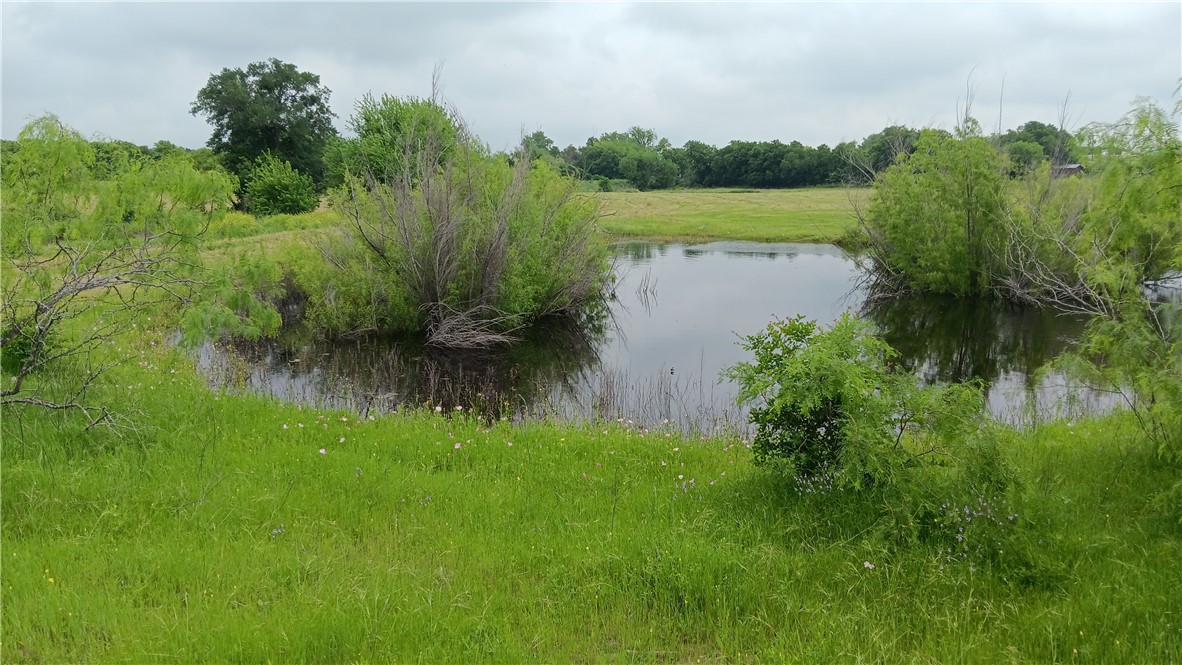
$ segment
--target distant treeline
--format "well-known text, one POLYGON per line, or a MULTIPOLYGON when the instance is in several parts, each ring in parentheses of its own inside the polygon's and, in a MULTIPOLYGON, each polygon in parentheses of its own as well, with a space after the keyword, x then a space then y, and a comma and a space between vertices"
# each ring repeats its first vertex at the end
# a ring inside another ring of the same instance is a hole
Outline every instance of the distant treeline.
MULTIPOLYGON (((414 128, 406 124, 411 117, 447 117, 446 108, 423 115, 414 110, 432 101, 382 95, 372 117, 350 125, 356 137, 338 136, 329 102, 331 92, 314 73, 299 70, 293 65, 273 58, 238 69, 225 69, 212 75, 189 108, 192 114, 205 117, 214 130, 206 148, 191 151, 162 140, 149 147, 117 140, 93 139, 96 174, 124 172, 128 161, 156 160, 179 149, 187 153, 198 170, 223 169, 238 178, 238 207, 254 209, 262 198, 315 202, 320 194, 342 182, 344 172, 381 160, 382 144, 366 134, 366 127, 384 127, 398 134, 414 128)), ((542 130, 525 137, 522 146, 530 155, 582 180, 598 181, 600 190, 626 185, 641 190, 694 187, 789 188, 868 183, 901 155, 913 152, 921 130, 895 124, 856 142, 810 147, 796 141, 733 141, 720 148, 694 139, 677 148, 650 129, 638 127, 588 138, 584 145, 559 149, 542 130)), ((1012 175, 1021 175, 1048 159, 1057 164, 1075 162, 1073 135, 1053 126, 1033 120, 1007 132, 990 137, 1006 156, 1012 175)), ((17 148, 14 141, 3 141, 4 158, 17 148)))
MULTIPOLYGON (((430 100, 384 95, 370 106, 372 117, 357 118, 349 126, 357 136, 339 137, 329 102, 331 92, 316 74, 298 70, 296 66, 274 58, 239 69, 226 69, 212 75, 190 106, 189 113, 206 118, 214 130, 205 148, 189 151, 163 140, 147 146, 103 139, 93 141, 97 174, 124 172, 125 162, 158 159, 176 150, 185 150, 198 170, 224 169, 239 179, 237 207, 258 212, 280 199, 286 211, 297 211, 343 181, 345 172, 357 172, 366 163, 381 163, 388 148, 381 138, 387 129, 398 135, 414 129, 413 122, 451 122, 442 106, 429 113, 422 107, 434 105, 430 100)), ((598 183, 601 190, 627 186, 641 190, 693 187, 788 188, 869 183, 900 156, 913 153, 921 130, 894 124, 862 140, 812 147, 796 141, 733 141, 720 147, 692 140, 678 148, 652 130, 635 127, 586 139, 585 145, 560 148, 541 130, 523 138, 521 148, 567 175, 598 183)), ((1046 161, 1058 164, 1075 162, 1076 138, 1055 126, 1034 120, 989 138, 1005 155, 1010 176, 1021 176, 1046 161)), ((18 144, 5 140, 2 150, 7 158, 18 144)))
MULTIPOLYGON (((921 130, 895 125, 871 135, 860 141, 810 147, 795 141, 733 141, 720 148, 694 139, 677 148, 666 139, 657 137, 653 130, 634 127, 625 132, 612 132, 589 138, 581 148, 571 145, 561 150, 540 130, 525 137, 524 145, 534 159, 541 159, 581 179, 599 181, 602 189, 611 189, 611 181, 625 181, 641 191, 679 187, 790 188, 868 183, 874 175, 893 163, 900 153, 911 154, 921 130)), ((1074 138, 1065 131, 1035 120, 993 137, 1009 156, 1014 172, 1024 172, 1048 159, 1057 164, 1075 161, 1074 138)), ((119 173, 131 161, 155 160, 175 151, 187 153, 199 170, 212 170, 224 165, 220 157, 209 148, 187 149, 161 139, 151 146, 141 146, 125 141, 99 138, 93 141, 97 173, 119 173)), ((16 141, 2 141, 2 155, 7 156, 16 146, 16 141)))
MULTIPOLYGON (((787 188, 866 183, 902 155, 912 153, 921 130, 896 124, 857 142, 843 142, 832 148, 824 144, 813 148, 796 141, 733 141, 720 148, 694 139, 677 148, 652 130, 638 127, 589 138, 581 148, 571 145, 560 151, 542 130, 525 137, 525 146, 534 158, 547 160, 585 180, 598 180, 605 189, 614 180, 625 180, 641 191, 679 187, 720 187, 787 188)), ((1024 172, 1049 159, 1058 164, 1074 161, 1074 138, 1065 131, 1035 120, 993 137, 1009 158, 1014 173, 1024 172)))

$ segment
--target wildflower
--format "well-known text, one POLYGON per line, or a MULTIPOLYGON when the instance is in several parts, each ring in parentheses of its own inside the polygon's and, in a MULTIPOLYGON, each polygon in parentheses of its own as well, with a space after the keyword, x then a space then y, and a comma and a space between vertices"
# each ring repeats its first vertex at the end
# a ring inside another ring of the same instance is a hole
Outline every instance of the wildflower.
POLYGON ((288 426, 285 422, 282 426, 283 431, 288 429, 288 426))
POLYGON ((863 565, 865 569, 871 570, 875 569, 875 565, 868 561, 864 561, 863 565))
POLYGON ((661 460, 661 466, 667 466, 667 462, 665 460, 661 460))
POLYGON ((298 428, 304 428, 304 424, 302 422, 297 424, 298 428))
POLYGON ((319 448, 319 453, 322 455, 326 455, 327 452, 325 448, 321 448, 320 450, 319 448))
POLYGON ((679 451, 679 447, 674 447, 673 450, 673 452, 677 452, 679 451))
POLYGON ((339 442, 340 443, 344 443, 346 439, 344 438, 346 437, 340 437, 339 442))
POLYGON ((506 444, 508 447, 512 447, 513 445, 514 444, 510 441, 507 441, 506 444))
POLYGON ((679 474, 678 477, 679 480, 681 480, 685 477, 684 476, 683 474, 679 474))
POLYGON ((442 406, 436 406, 434 410, 435 410, 436 413, 441 413, 442 411, 442 406))
POLYGON ((343 416, 339 419, 343 422, 348 422, 348 418, 343 416))
POLYGON ((453 409, 458 412, 463 411, 463 407, 458 405, 453 409))
POLYGON ((454 448, 456 449, 460 449, 461 447, 461 443, 457 442, 454 444, 454 448))

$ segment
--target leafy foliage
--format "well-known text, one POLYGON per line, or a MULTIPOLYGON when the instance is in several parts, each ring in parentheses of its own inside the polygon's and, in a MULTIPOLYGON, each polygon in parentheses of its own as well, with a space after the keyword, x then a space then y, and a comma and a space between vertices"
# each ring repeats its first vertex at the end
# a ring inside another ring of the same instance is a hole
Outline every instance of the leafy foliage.
POLYGON ((222 213, 231 200, 234 180, 221 171, 197 172, 184 153, 170 154, 156 161, 108 160, 97 166, 91 144, 51 115, 34 120, 21 132, 16 151, 4 171, 4 214, 5 234, 2 311, 5 324, 0 337, 5 382, 0 392, 0 404, 82 412, 92 425, 110 418, 107 406, 90 403, 87 397, 94 383, 121 359, 110 347, 110 339, 134 325, 137 316, 156 303, 185 301, 194 296, 200 281, 196 244, 212 218, 222 213))
POLYGON ((85 184, 90 178, 90 169, 95 165, 95 155, 92 147, 79 133, 63 124, 55 115, 44 115, 32 121, 22 129, 10 153, 6 156, 1 174, 3 179, 4 232, 3 237, 5 256, 35 253, 55 237, 65 236, 84 210, 85 184))
POLYGON ((349 176, 360 177, 368 173, 380 180, 400 178, 406 166, 406 151, 410 142, 430 136, 437 138, 442 156, 446 160, 451 158, 461 137, 459 127, 447 109, 430 99, 382 95, 379 99, 367 93, 357 104, 355 113, 349 120, 350 128, 356 133, 356 137, 347 139, 339 138, 331 142, 326 152, 329 185, 338 186, 343 184, 349 176))
POLYGON ((985 293, 989 288, 993 262, 988 250, 997 245, 1004 202, 1004 165, 994 147, 985 138, 975 135, 953 136, 943 131, 926 130, 920 134, 913 153, 901 156, 897 164, 886 169, 875 182, 873 198, 863 220, 870 242, 872 260, 884 278, 920 290, 964 296, 985 293))
POLYGON ((212 331, 225 336, 254 340, 277 333, 282 321, 275 304, 286 294, 282 284, 283 272, 277 263, 264 257, 244 253, 215 267, 207 279, 206 290, 201 297, 185 309, 182 320, 186 341, 191 343, 203 339, 212 331))
MULTIPOLYGON (((1011 145, 1018 143, 1037 144, 1040 149, 1037 153, 1040 159, 1049 159, 1054 165, 1074 162, 1078 157, 1076 153, 1076 139, 1064 129, 1037 121, 1028 121, 1014 129, 1009 130, 999 137, 999 144, 1009 153, 1011 145)), ((1028 148, 1022 148, 1022 152, 1031 155, 1036 154, 1028 148)))
MULTIPOLYGON (((926 541, 945 554, 959 554, 964 531, 947 531, 949 509, 976 501, 982 510, 981 497, 990 497, 990 511, 1008 505, 1014 474, 998 451, 1004 430, 988 422, 981 390, 973 384, 956 384, 921 387, 913 374, 892 371, 893 350, 873 334, 868 324, 846 313, 826 331, 802 317, 774 321, 763 331, 745 338, 743 345, 755 358, 728 369, 727 376, 740 384, 740 402, 754 404, 750 416, 758 431, 750 444, 756 460, 799 494, 868 493, 882 501, 874 522, 887 540, 898 543, 926 541)), ((992 556, 1005 546, 1000 536, 973 555, 992 556)))
POLYGON ((979 424, 982 408, 980 391, 966 384, 920 389, 914 375, 893 373, 889 368, 895 352, 872 333, 868 324, 846 313, 827 331, 803 317, 774 321, 762 332, 746 337, 742 347, 754 354, 754 363, 743 362, 728 370, 728 377, 740 383, 740 401, 759 404, 750 413, 758 431, 751 445, 757 461, 781 467, 790 475, 813 475, 829 471, 837 472, 842 486, 894 485, 919 456, 947 452, 944 447, 966 438, 979 424), (903 433, 912 428, 908 446, 903 433))
POLYGON ((1182 154, 1175 124, 1157 107, 1143 100, 1119 123, 1086 127, 1076 143, 1086 155, 1087 176, 1062 178, 1047 162, 1040 162, 1034 142, 1010 142, 1006 156, 977 132, 971 118, 957 134, 923 131, 914 151, 878 176, 870 204, 859 218, 870 248, 869 261, 878 285, 889 291, 908 289, 963 296, 997 293, 1010 299, 1114 316, 1117 302, 1138 298, 1142 283, 1171 275, 1182 239, 1182 154), (1024 174, 1018 181, 1010 181, 1009 174, 1024 174))
POLYGON ((247 182, 246 193, 247 206, 252 213, 259 216, 282 214, 300 214, 315 209, 319 202, 311 177, 294 170, 289 162, 283 161, 269 153, 258 158, 247 182))
POLYGON ((245 180, 256 159, 268 152, 291 164, 296 170, 310 176, 318 186, 324 178, 323 154, 326 143, 336 132, 332 124, 333 114, 328 104, 331 91, 322 85, 318 75, 298 70, 294 65, 272 58, 266 61, 251 63, 245 70, 227 68, 210 77, 191 106, 191 114, 204 116, 215 129, 207 144, 222 159, 230 171, 245 180))
POLYGON ((634 127, 628 134, 614 133, 608 134, 588 144, 582 151, 581 164, 586 173, 592 176, 601 176, 611 179, 627 179, 641 191, 670 188, 678 181, 678 165, 664 156, 654 146, 654 135, 652 131, 634 127))
POLYGON ((304 258, 297 262, 296 280, 313 297, 309 317, 316 324, 336 334, 363 330, 427 332, 430 342, 444 346, 482 346, 512 340, 512 331, 538 317, 573 313, 599 298, 608 269, 605 248, 597 235, 598 206, 592 198, 576 195, 576 182, 543 162, 532 162, 527 154, 489 156, 467 133, 458 116, 433 101, 363 98, 352 121, 360 134, 345 162, 344 186, 337 191, 335 204, 350 220, 344 241, 326 241, 318 247, 328 266, 304 258))
POLYGON ((1005 152, 1011 163, 1014 175, 1023 175, 1033 170, 1045 157, 1044 148, 1037 143, 1030 141, 1017 141, 1005 145, 1005 152))
POLYGON ((1102 317, 1091 321, 1079 350, 1060 357, 1053 365, 1088 383, 1121 396, 1126 406, 1135 416, 1142 432, 1153 445, 1158 455, 1170 464, 1182 464, 1182 342, 1177 335, 1163 334, 1159 314, 1146 307, 1135 307, 1116 319, 1102 317))

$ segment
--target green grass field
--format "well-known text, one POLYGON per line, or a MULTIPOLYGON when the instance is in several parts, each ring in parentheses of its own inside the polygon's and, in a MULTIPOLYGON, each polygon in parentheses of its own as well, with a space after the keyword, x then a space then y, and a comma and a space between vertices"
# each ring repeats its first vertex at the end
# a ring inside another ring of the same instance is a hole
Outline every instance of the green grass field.
MULTIPOLYGON (((441 662, 675 662, 1172 663, 1182 658, 1182 524, 1155 502, 1177 479, 1177 469, 1161 465, 1128 416, 1044 424, 1015 435, 1005 451, 1017 470, 1021 490, 1011 539, 994 559, 952 559, 927 542, 899 546, 875 519, 883 511, 871 496, 799 494, 754 464, 745 442, 737 438, 685 439, 657 423, 608 422, 580 427, 549 423, 486 423, 462 412, 438 413, 431 407, 371 419, 206 389, 186 354, 167 345, 176 327, 176 313, 155 311, 111 348, 129 355, 89 396, 118 408, 123 427, 89 429, 69 413, 6 409, 0 422, 0 663, 441 662)), ((713 228, 796 227, 765 239, 794 240, 811 218, 839 220, 840 189, 796 192, 668 192, 604 195, 607 204, 665 219, 674 210, 713 228)), ((320 213, 230 230, 212 256, 255 244, 271 249, 332 224, 320 213)), ((685 231, 651 238, 706 239, 685 231)))
MULTIPOLYGON (((864 202, 870 194, 868 189, 817 188, 789 190, 734 190, 718 189, 590 193, 602 202, 604 215, 599 225, 612 238, 639 238, 661 242, 694 242, 725 239, 770 242, 844 242, 855 227, 854 206, 864 202)), ((257 239, 280 241, 303 233, 331 227, 343 221, 338 213, 327 209, 301 215, 282 215, 258 220, 241 213, 232 213, 213 227, 214 248, 234 247, 252 243, 257 239)))
POLYGON ((604 193, 596 194, 603 202, 606 215, 601 222, 604 230, 613 236, 689 242, 724 239, 775 242, 840 242, 855 226, 854 203, 863 201, 868 195, 868 189, 817 188, 788 190, 690 190, 604 193))
POLYGON ((3 423, 3 603, 0 654, 4 663, 385 662, 1175 662, 1182 654, 1179 632, 1182 542, 1178 528, 1151 508, 1152 498, 1172 481, 1124 418, 1043 426, 1020 438, 1010 450, 1028 492, 1019 518, 1040 541, 1028 544, 1044 561, 1020 578, 982 562, 947 560, 929 548, 888 548, 865 521, 869 505, 854 497, 797 496, 751 465, 750 451, 736 439, 684 440, 651 424, 612 422, 593 427, 486 424, 460 413, 440 414, 430 409, 372 419, 208 391, 182 353, 166 350, 164 329, 134 339, 135 361, 117 370, 102 396, 138 416, 134 429, 86 431, 62 414, 8 413, 3 423))

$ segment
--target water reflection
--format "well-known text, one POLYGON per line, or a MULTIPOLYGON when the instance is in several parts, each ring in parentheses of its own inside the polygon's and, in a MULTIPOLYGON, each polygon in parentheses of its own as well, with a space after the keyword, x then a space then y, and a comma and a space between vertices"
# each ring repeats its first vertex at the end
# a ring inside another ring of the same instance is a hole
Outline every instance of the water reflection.
POLYGON ((413 337, 372 337, 325 342, 291 330, 276 340, 257 344, 206 345, 199 351, 199 363, 215 385, 243 388, 289 401, 350 409, 364 414, 390 412, 406 405, 435 407, 450 411, 455 408, 474 409, 492 419, 542 408, 537 402, 570 395, 598 365, 598 352, 610 323, 607 309, 589 315, 579 322, 541 322, 519 345, 490 351, 455 351, 430 347, 413 337))
POLYGON ((1032 380, 1035 373, 1046 362, 1078 342, 1087 321, 1084 317, 1018 306, 995 300, 971 300, 935 297, 913 297, 877 302, 863 306, 862 314, 877 326, 884 340, 899 353, 899 361, 907 370, 918 373, 927 381, 957 382, 978 379, 990 386, 1004 374, 1017 373, 1032 380))
POLYGON ((740 337, 763 329, 771 319, 802 315, 828 324, 849 308, 870 319, 900 355, 899 363, 929 381, 981 380, 994 413, 1007 421, 1063 415, 1065 406, 1088 409, 1105 408, 1097 395, 1072 403, 1063 377, 1035 378, 1039 367, 1077 342, 1085 323, 1082 318, 988 302, 913 298, 868 306, 855 263, 840 249, 830 245, 723 242, 689 246, 631 242, 616 246, 617 281, 610 305, 575 326, 540 325, 522 344, 492 352, 473 353, 430 349, 413 339, 368 339, 328 344, 291 334, 273 343, 202 350, 198 361, 215 385, 234 385, 287 400, 358 410, 391 410, 403 405, 476 408, 489 417, 626 418, 650 426, 667 420, 689 432, 742 428, 746 414, 734 406, 735 386, 718 381, 723 369, 748 358, 739 345, 740 337))

